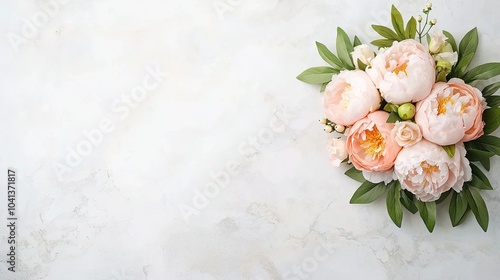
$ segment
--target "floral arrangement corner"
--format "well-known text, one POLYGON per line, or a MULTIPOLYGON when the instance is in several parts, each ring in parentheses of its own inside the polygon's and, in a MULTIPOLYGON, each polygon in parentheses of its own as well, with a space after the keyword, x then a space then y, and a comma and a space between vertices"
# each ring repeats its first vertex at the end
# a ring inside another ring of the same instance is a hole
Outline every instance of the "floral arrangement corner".
POLYGON ((368 44, 363 44, 356 35, 353 42, 342 28, 337 28, 336 55, 323 44, 316 42, 319 54, 330 66, 311 67, 296 77, 304 83, 321 85, 320 92, 324 92, 323 107, 326 118, 321 119, 325 132, 338 134, 328 139, 328 151, 332 164, 337 167, 342 164, 353 165, 344 174, 361 183, 350 200, 351 204, 370 203, 386 194, 386 204, 389 216, 397 226, 401 227, 404 208, 414 215, 418 211, 429 233, 435 229, 437 210, 436 205, 449 199, 449 216, 453 227, 463 224, 471 211, 481 228, 487 232, 489 216, 486 204, 481 195, 481 190, 493 190, 492 185, 483 170, 490 171, 490 158, 500 154, 500 139, 492 134, 500 125, 500 96, 493 95, 500 87, 500 82, 492 83, 478 90, 476 82, 488 80, 500 74, 500 62, 493 62, 469 68, 478 47, 478 32, 475 27, 467 33, 458 44, 452 34, 446 31, 429 31, 438 24, 436 19, 428 19, 433 5, 427 2, 422 15, 410 18, 406 24, 397 8, 393 5, 391 9, 392 28, 380 25, 372 25, 374 31, 383 37, 370 43, 379 49, 376 54, 368 44))

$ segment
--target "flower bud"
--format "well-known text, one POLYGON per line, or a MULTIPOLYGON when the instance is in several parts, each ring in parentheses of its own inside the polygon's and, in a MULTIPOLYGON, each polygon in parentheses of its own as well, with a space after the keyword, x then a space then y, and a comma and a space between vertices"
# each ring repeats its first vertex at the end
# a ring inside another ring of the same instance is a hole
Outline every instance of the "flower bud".
POLYGON ((362 63, 367 66, 370 66, 371 62, 375 55, 368 45, 364 44, 362 44, 355 47, 354 46, 354 50, 351 54, 355 65, 357 69, 362 68, 358 64, 358 60, 362 63))
POLYGON ((416 22, 421 22, 422 20, 422 16, 418 15, 416 19, 418 21, 416 22))
POLYGON ((446 42, 447 38, 441 31, 436 31, 429 37, 431 38, 428 47, 431 54, 435 54, 440 53, 446 42))
POLYGON ((319 120, 320 124, 326 124, 327 123, 327 119, 325 118, 323 118, 319 120))
POLYGON ((430 25, 436 25, 437 21, 438 20, 434 18, 435 19, 433 19, 430 21, 430 25))
POLYGON ((448 73, 451 72, 452 64, 450 61, 446 60, 439 60, 437 63, 437 68, 441 68, 440 72, 441 71, 444 71, 448 73))
POLYGON ((334 132, 333 131, 333 127, 329 125, 327 125, 324 127, 324 131, 328 133, 334 132))
POLYGON ((335 131, 337 131, 339 133, 343 133, 345 130, 345 126, 343 125, 335 125, 335 131))
POLYGON ((451 53, 453 52, 453 48, 450 43, 446 42, 445 41, 443 48, 442 46, 441 52, 444 53, 450 52, 451 53))
POLYGON ((426 4, 426 8, 429 9, 433 8, 432 7, 432 3, 431 2, 427 2, 426 4))
POLYGON ((413 118, 415 114, 415 106, 411 103, 404 103, 406 104, 402 104, 398 109, 398 114, 401 119, 405 120, 409 120, 413 118))

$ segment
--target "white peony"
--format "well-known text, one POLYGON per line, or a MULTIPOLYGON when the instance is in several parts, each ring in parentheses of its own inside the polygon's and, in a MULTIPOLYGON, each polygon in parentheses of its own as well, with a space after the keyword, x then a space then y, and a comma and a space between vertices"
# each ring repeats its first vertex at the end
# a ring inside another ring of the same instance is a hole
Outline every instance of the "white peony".
POLYGON ((466 152, 463 143, 457 143, 454 157, 450 158, 441 146, 435 144, 425 140, 421 140, 412 146, 403 148, 400 152, 395 162, 394 170, 397 177, 401 184, 402 189, 406 189, 412 193, 420 200, 424 202, 429 202, 434 201, 440 198, 441 194, 453 188, 455 191, 460 192, 465 181, 471 180, 472 173, 469 162, 465 156, 466 152))

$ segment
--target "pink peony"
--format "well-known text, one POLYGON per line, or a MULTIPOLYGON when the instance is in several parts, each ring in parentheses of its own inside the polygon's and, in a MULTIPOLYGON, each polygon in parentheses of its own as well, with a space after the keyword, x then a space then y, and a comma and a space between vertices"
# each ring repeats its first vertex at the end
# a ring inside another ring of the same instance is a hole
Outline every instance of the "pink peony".
POLYGON ((483 130, 484 124, 482 120, 482 113, 485 108, 485 102, 479 90, 466 84, 461 79, 454 78, 447 82, 449 83, 439 82, 435 84, 430 95, 426 98, 416 104, 416 110, 415 121, 420 126, 424 138, 432 142, 442 146, 454 144, 460 141, 464 142, 473 140, 483 135, 483 130))
POLYGON ((454 157, 451 159, 442 147, 423 139, 412 146, 403 148, 397 157, 394 168, 395 173, 401 185, 402 189, 406 189, 412 193, 419 199, 424 202, 436 201, 442 194, 452 188, 459 193, 462 189, 463 183, 470 180, 472 175, 468 160, 464 157, 466 152, 463 143, 456 144, 456 151, 454 157))
POLYGON ((381 95, 388 103, 401 104, 409 102, 416 102, 423 99, 430 93, 432 86, 435 82, 435 61, 423 45, 414 40, 405 40, 400 42, 394 42, 392 46, 386 49, 382 49, 375 58, 371 60, 371 68, 366 69, 366 71, 380 91, 381 95))
POLYGON ((357 169, 370 172, 375 171, 386 171, 392 168, 397 155, 401 148, 394 139, 390 137, 394 124, 390 123, 386 123, 389 113, 382 111, 377 111, 370 114, 366 117, 356 122, 349 130, 347 136, 347 143, 346 145, 350 160, 357 169))
POLYGON ((355 70, 351 71, 342 71, 339 75, 335 76, 331 82, 327 85, 325 92, 323 105, 327 118, 333 122, 340 125, 349 126, 353 124, 358 120, 364 117, 369 113, 379 108, 381 100, 381 98, 373 83, 365 72, 360 70, 355 70))

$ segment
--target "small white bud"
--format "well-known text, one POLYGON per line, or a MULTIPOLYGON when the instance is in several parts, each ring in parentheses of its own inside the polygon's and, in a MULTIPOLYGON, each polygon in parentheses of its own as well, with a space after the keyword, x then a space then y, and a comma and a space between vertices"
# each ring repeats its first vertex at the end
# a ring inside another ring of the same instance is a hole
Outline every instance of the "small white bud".
POLYGON ((337 125, 339 124, 335 125, 335 130, 340 133, 343 133, 345 130, 345 126, 343 125, 337 125))
POLYGON ((328 125, 326 125, 324 129, 325 132, 330 133, 334 130, 333 129, 332 126, 328 125))
POLYGON ((323 118, 318 121, 322 124, 326 124, 327 123, 327 119, 325 118, 323 118))
POLYGON ((416 19, 418 21, 416 22, 421 22, 422 20, 422 18, 419 14, 416 19))
POLYGON ((434 20, 433 18, 430 22, 431 25, 436 25, 437 21, 438 20, 434 18, 434 20))
POLYGON ((426 4, 426 8, 429 9, 433 8, 432 7, 432 3, 431 2, 427 2, 426 4))

